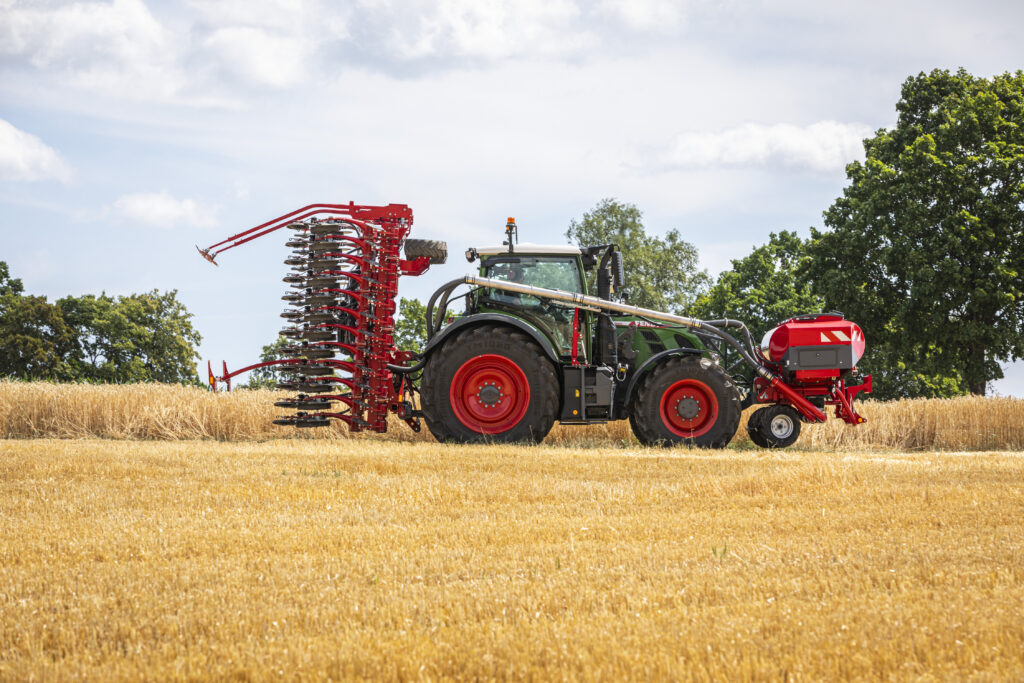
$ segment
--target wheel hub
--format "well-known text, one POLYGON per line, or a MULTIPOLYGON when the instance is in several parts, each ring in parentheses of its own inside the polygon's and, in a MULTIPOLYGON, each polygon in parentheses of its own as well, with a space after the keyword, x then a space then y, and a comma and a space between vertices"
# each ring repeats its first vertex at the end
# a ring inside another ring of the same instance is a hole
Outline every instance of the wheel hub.
POLYGON ((770 429, 774 437, 780 439, 784 439, 790 436, 795 428, 792 421, 787 415, 777 415, 771 420, 770 429))
POLYGON ((479 387, 479 391, 477 395, 480 400, 480 402, 486 406, 493 406, 500 402, 500 399, 503 395, 499 388, 492 383, 490 383, 479 387))
POLYGON ((700 411, 700 403, 692 397, 688 396, 676 402, 676 411, 679 416, 685 420, 690 420, 696 417, 700 411))

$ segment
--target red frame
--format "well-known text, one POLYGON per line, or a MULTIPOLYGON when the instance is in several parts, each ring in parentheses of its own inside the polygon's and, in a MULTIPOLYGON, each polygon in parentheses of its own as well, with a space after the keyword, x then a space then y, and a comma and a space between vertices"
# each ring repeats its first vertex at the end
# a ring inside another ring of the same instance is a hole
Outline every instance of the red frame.
MULTIPOLYGON (((253 364, 229 373, 225 363, 222 376, 216 377, 208 365, 211 386, 215 389, 218 380, 225 382, 230 391, 230 378, 257 368, 278 365, 308 364, 334 367, 350 373, 352 378, 330 378, 351 389, 344 400, 336 399, 350 407, 350 413, 315 413, 311 415, 335 418, 347 422, 352 432, 368 428, 381 433, 387 430, 387 416, 389 412, 399 413, 416 429, 415 419, 403 408, 405 383, 397 381, 387 365, 410 361, 410 355, 397 349, 394 344, 394 316, 399 276, 404 275, 420 275, 430 267, 429 258, 403 259, 398 251, 412 228, 413 212, 407 205, 391 204, 384 206, 349 204, 310 204, 239 233, 198 251, 214 265, 219 254, 292 224, 325 216, 322 220, 343 222, 357 229, 358 237, 344 236, 345 240, 359 247, 361 255, 337 254, 345 260, 359 265, 362 271, 359 275, 343 271, 324 271, 323 275, 335 274, 346 277, 354 285, 344 289, 326 288, 322 291, 352 293, 358 309, 327 306, 321 310, 343 310, 355 319, 354 326, 332 324, 310 325, 312 329, 341 330, 351 333, 355 340, 350 344, 335 343, 350 353, 352 361, 287 359, 253 364)), ((326 239, 329 233, 316 239, 326 239)))

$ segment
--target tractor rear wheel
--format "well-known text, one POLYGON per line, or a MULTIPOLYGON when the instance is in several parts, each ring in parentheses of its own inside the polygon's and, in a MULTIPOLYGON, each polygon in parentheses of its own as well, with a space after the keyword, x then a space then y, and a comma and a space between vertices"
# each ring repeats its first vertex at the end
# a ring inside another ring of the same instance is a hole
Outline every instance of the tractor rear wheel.
POLYGON ((636 437, 647 446, 661 443, 689 445, 706 448, 724 448, 737 431, 741 412, 740 405, 741 399, 734 383, 719 366, 707 358, 690 356, 671 358, 660 364, 643 379, 633 406, 630 422, 636 437))
POLYGON ((554 367, 538 346, 524 333, 504 326, 484 325, 457 333, 430 356, 424 371, 421 387, 422 408, 428 428, 438 441, 466 443, 489 442, 541 442, 550 430, 555 420, 558 406, 558 382, 554 367))

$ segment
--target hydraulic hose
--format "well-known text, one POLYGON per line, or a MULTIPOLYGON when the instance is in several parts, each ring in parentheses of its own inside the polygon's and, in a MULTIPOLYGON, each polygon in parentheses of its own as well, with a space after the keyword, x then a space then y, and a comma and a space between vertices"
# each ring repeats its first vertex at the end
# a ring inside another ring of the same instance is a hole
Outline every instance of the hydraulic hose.
POLYGON ((444 298, 445 306, 440 309, 443 311, 447 304, 447 299, 450 294, 456 287, 465 283, 465 278, 460 278, 451 281, 443 285, 433 293, 428 301, 426 309, 426 316, 427 338, 428 342, 434 335, 435 331, 440 325, 435 325, 434 316, 435 305, 439 297, 444 293, 444 298))

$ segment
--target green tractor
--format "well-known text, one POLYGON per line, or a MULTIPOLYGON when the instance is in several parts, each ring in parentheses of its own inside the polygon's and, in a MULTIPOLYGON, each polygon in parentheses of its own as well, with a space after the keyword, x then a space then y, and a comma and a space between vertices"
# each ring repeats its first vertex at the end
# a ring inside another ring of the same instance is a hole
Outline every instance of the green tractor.
POLYGON ((625 280, 622 253, 616 245, 584 247, 514 244, 514 222, 509 222, 505 244, 467 250, 467 260, 479 263, 479 277, 488 283, 464 294, 465 310, 459 316, 448 313, 454 289, 472 279, 463 277, 444 286, 431 297, 427 307, 428 342, 424 350, 420 386, 422 414, 431 433, 441 441, 542 441, 556 421, 574 426, 627 419, 641 443, 684 443, 713 448, 726 446, 737 430, 745 394, 726 370, 722 339, 715 333, 648 317, 638 308, 633 312, 615 312, 602 306, 614 301, 625 280))

